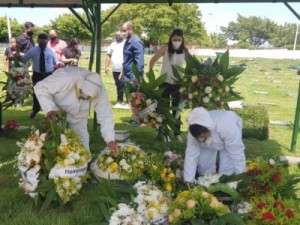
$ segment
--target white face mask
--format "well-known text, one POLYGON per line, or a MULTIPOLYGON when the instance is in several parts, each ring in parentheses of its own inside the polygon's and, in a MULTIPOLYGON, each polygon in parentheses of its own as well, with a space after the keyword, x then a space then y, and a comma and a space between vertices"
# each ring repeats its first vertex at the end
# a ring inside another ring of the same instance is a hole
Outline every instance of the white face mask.
POLYGON ((178 50, 180 47, 182 43, 182 41, 172 41, 173 48, 176 50, 178 50))
POLYGON ((128 31, 124 32, 122 32, 122 35, 124 39, 127 39, 128 37, 128 31))

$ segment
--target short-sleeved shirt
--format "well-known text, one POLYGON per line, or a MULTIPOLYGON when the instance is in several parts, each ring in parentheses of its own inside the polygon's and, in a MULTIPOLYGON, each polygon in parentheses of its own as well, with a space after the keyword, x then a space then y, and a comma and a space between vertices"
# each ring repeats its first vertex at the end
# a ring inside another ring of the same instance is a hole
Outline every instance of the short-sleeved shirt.
POLYGON ((59 39, 54 41, 49 41, 47 45, 47 46, 53 50, 55 54, 58 61, 58 62, 62 63, 62 50, 67 47, 67 45, 65 41, 59 39))
POLYGON ((111 56, 111 60, 112 70, 114 72, 122 72, 123 54, 123 50, 125 41, 120 42, 114 41, 109 47, 107 51, 107 54, 111 56))
POLYGON ((30 48, 35 47, 35 44, 33 39, 31 38, 33 37, 28 37, 24 34, 16 38, 17 46, 17 48, 21 51, 19 52, 26 53, 30 48))
MULTIPOLYGON (((68 48, 67 47, 62 50, 62 55, 64 55, 66 59, 73 59, 71 58, 78 59, 78 61, 81 55, 81 51, 78 49, 75 51, 74 49, 68 48)), ((70 63, 64 63, 67 65, 72 64, 70 63)))
MULTIPOLYGON (((13 50, 9 47, 7 47, 4 51, 4 56, 8 57, 11 57, 16 56, 14 55, 18 52, 17 50, 13 50)), ((17 59, 12 59, 10 58, 9 61, 9 69, 13 67, 19 66, 19 63, 17 59)))

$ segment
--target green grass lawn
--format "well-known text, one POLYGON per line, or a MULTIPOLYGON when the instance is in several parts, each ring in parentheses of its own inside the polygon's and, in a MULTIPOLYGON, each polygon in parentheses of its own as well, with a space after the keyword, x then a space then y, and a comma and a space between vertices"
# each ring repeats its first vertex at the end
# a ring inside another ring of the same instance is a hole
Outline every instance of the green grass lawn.
MULTIPOLYGON (((43 213, 39 214, 33 207, 33 201, 18 188, 18 180, 17 171, 15 167, 15 158, 18 151, 16 144, 17 141, 27 136, 29 130, 24 130, 5 134, 0 137, 0 187, 1 191, 0 200, 0 211, 1 215, 0 224, 15 225, 21 225, 25 224, 36 225, 74 225, 101 224, 102 216, 99 207, 99 185, 85 185, 81 191, 81 195, 70 203, 62 207, 55 207, 43 213)), ((235 88, 244 97, 243 102, 249 105, 257 105, 262 102, 276 103, 276 106, 266 106, 270 120, 279 121, 287 121, 293 123, 297 98, 289 96, 288 94, 297 94, 299 81, 295 70, 289 68, 290 66, 299 64, 298 60, 253 59, 231 58, 231 65, 244 63, 247 64, 247 68, 236 83, 235 88), (267 91, 268 95, 255 94, 254 91, 267 91), (278 79, 282 83, 276 82, 271 82, 278 79)), ((296 153, 289 152, 291 143, 292 127, 270 126, 270 135, 269 140, 261 141, 254 139, 245 139, 246 151, 247 158, 253 158, 259 156, 276 159, 281 155, 300 156, 300 150, 298 146, 296 153)), ((117 129, 126 129, 131 131, 130 140, 138 145, 145 151, 164 151, 168 149, 183 153, 185 149, 185 144, 179 144, 173 141, 167 144, 156 140, 156 133, 153 129, 146 127, 132 128, 127 122, 131 116, 130 110, 113 109, 115 123, 117 129)), ((3 112, 3 123, 10 119, 16 119, 21 125, 28 126, 35 125, 41 123, 44 118, 44 114, 40 112, 35 119, 29 119, 29 114, 31 110, 31 101, 29 98, 22 107, 16 108, 11 108, 3 112)), ((94 132, 92 124, 93 120, 91 111, 91 116, 89 120, 89 127, 91 138, 91 152, 96 156, 106 145, 100 136, 99 131, 94 132)), ((101 74, 107 90, 111 103, 115 105, 116 97, 116 91, 112 75, 105 75, 102 64, 102 69, 101 74)), ((189 110, 184 110, 182 118, 183 126, 182 124, 183 138, 186 139, 187 127, 186 118, 188 114, 189 110)), ((88 62, 88 53, 84 53, 80 66, 87 67, 88 62)), ((145 56, 145 71, 148 71, 150 56, 145 56)), ((290 169, 292 173, 299 173, 299 169, 294 167, 290 169)), ((158 76, 161 64, 155 66, 155 71, 158 76)), ((5 80, 5 75, 0 72, 0 80, 5 80)), ((0 59, 0 63, 4 62, 1 54, 0 59)), ((102 62, 104 62, 105 56, 103 53, 102 58, 102 62)), ((0 68, 3 68, 3 64, 0 64, 0 68)), ((299 147, 300 136, 298 139, 299 147)))

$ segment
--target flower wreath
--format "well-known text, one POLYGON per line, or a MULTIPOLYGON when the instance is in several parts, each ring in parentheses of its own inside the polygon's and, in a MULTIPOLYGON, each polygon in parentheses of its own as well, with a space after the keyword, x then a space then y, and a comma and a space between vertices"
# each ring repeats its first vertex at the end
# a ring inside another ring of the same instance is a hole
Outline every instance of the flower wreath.
POLYGON ((216 109, 229 109, 228 105, 228 101, 236 100, 241 98, 238 93, 233 90, 233 85, 238 78, 238 77, 244 70, 244 68, 240 66, 229 66, 229 51, 227 51, 220 56, 219 54, 213 62, 209 57, 203 64, 195 56, 188 56, 186 62, 186 68, 184 69, 179 67, 173 68, 174 75, 177 79, 177 83, 181 84, 180 90, 182 101, 185 101, 189 108, 203 107, 209 110, 216 109))
POLYGON ((73 195, 78 195, 83 183, 89 178, 89 174, 86 173, 87 169, 87 164, 91 158, 90 152, 79 143, 77 135, 71 130, 67 128, 65 119, 58 124, 50 121, 51 129, 44 132, 33 127, 31 133, 28 138, 16 143, 20 148, 18 155, 17 167, 21 176, 19 186, 23 189, 25 193, 36 199, 37 205, 42 205, 41 210, 47 208, 52 201, 58 201, 62 204, 67 203, 73 195))
POLYGON ((1 97, 1 98, 5 98, 2 104, 3 104, 3 108, 5 109, 15 104, 16 100, 22 102, 28 95, 32 93, 32 85, 30 77, 28 70, 28 66, 26 64, 21 67, 12 67, 9 72, 6 72, 7 77, 7 81, 5 82, 0 82, 4 84, 3 90, 6 90, 6 94, 1 97))

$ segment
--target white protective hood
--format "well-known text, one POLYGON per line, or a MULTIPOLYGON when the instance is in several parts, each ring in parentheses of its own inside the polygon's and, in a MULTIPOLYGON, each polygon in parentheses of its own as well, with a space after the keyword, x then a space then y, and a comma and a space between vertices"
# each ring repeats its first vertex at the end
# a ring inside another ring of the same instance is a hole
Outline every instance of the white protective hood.
POLYGON ((197 107, 199 108, 194 108, 189 115, 187 120, 188 124, 188 125, 197 124, 207 128, 208 130, 212 131, 214 127, 214 124, 212 120, 210 115, 207 110, 202 107, 197 107))
POLYGON ((102 82, 100 77, 97 73, 93 73, 91 72, 83 75, 83 79, 81 79, 76 82, 76 86, 85 94, 93 98, 94 98, 100 95, 101 90, 102 86, 102 82))

